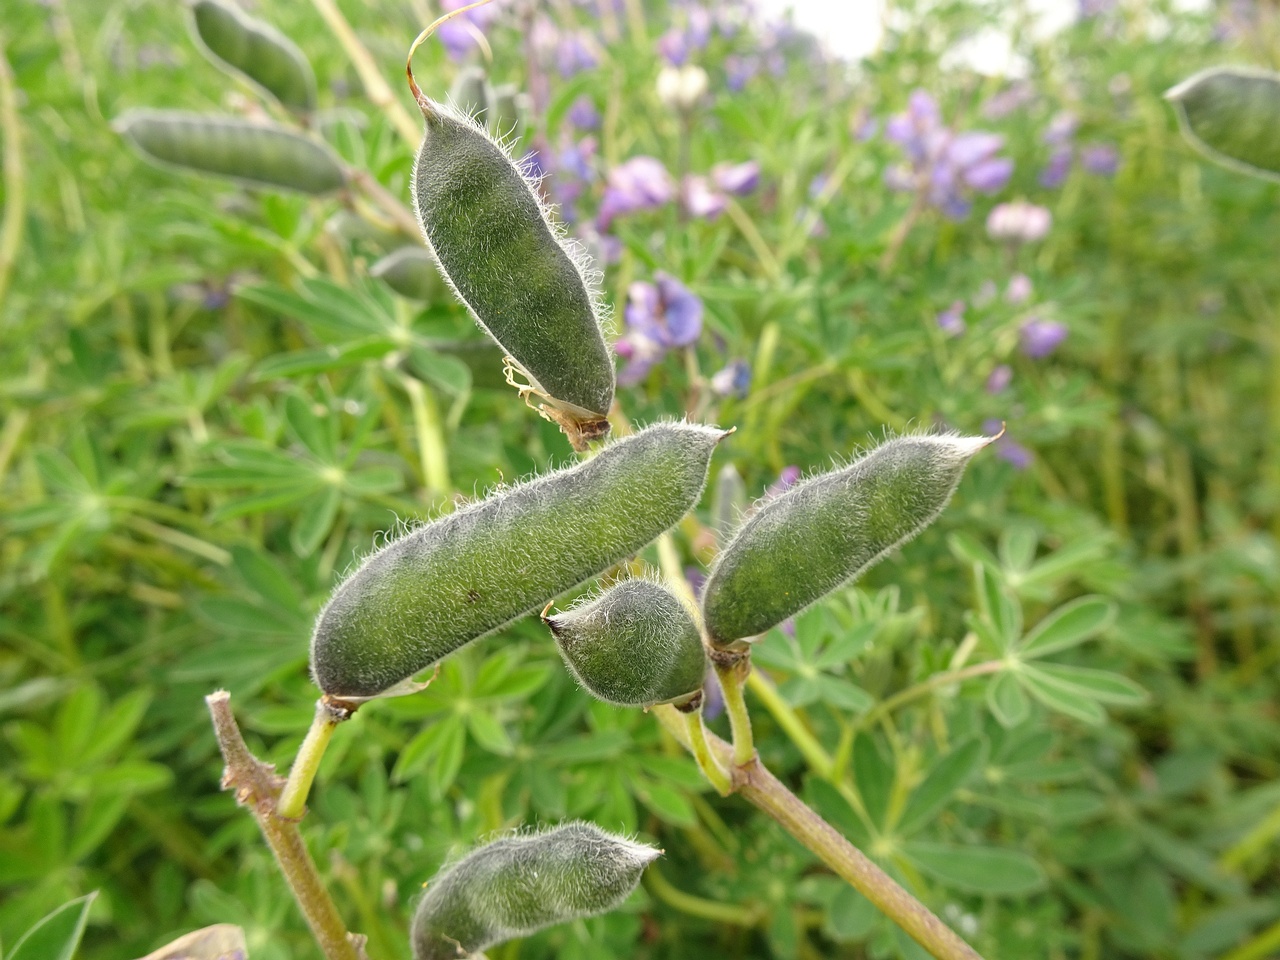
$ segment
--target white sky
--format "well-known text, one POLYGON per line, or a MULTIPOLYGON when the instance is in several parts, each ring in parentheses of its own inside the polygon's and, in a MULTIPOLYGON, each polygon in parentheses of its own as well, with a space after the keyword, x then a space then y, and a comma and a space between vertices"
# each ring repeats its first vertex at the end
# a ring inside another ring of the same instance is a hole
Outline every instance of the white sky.
MULTIPOLYGON (((873 51, 880 40, 885 0, 757 0, 757 6, 766 16, 779 17, 791 8, 796 25, 812 33, 823 41, 834 54, 851 59, 858 59, 873 51)), ((968 65, 981 72, 1001 74, 1018 71, 1017 63, 1012 55, 1008 35, 996 26, 972 40, 959 55, 968 65)), ((1037 20, 1037 33, 1051 34, 1074 21, 1079 0, 1027 0, 1026 7, 1037 20)), ((1210 0, 1176 0, 1175 6, 1183 10, 1204 9, 1210 0)), ((1015 5, 1010 2, 1010 13, 1015 5)))

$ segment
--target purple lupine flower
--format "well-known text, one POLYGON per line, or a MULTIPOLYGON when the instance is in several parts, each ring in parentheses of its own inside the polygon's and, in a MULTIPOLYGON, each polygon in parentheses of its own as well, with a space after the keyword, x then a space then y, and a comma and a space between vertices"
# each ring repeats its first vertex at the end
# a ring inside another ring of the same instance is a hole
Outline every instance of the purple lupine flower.
POLYGON ((964 332, 966 328, 964 317, 965 304, 963 300, 956 300, 948 308, 937 315, 936 321, 939 328, 944 334, 951 337, 958 336, 964 332))
POLYGON ((1067 110, 1056 114, 1042 135, 1042 140, 1047 144, 1055 146, 1069 145, 1073 142, 1079 119, 1072 113, 1067 110))
POLYGON ((1039 176, 1040 185, 1050 188, 1061 186, 1069 174, 1073 159, 1073 150, 1069 147, 1064 147, 1053 150, 1048 163, 1039 176))
POLYGON ((714 221, 727 207, 729 198, 714 188, 708 177, 691 175, 684 178, 681 191, 681 202, 690 216, 714 221))
POLYGON ((593 130, 599 126, 601 118, 592 99, 585 94, 575 99, 567 115, 570 122, 576 127, 583 130, 593 130))
POLYGON ((967 216, 970 206, 965 190, 994 193, 1006 185, 1013 171, 1011 159, 997 155, 1005 143, 1002 136, 982 131, 954 132, 943 125, 937 103, 926 91, 916 90, 911 95, 907 111, 892 117, 886 126, 886 137, 900 146, 907 155, 908 163, 891 168, 885 174, 886 183, 891 189, 903 191, 926 190, 929 202, 948 216, 957 219, 967 216))
POLYGON ((997 419, 987 419, 983 424, 983 433, 990 436, 1000 434, 994 445, 997 456, 1009 463, 1017 470, 1025 470, 1031 465, 1033 458, 1031 452, 1014 440, 1007 431, 1003 422, 997 419))
POLYGON ((1031 297, 1033 290, 1033 284, 1029 277, 1022 273, 1016 273, 1010 280, 1005 293, 1005 301, 1011 304, 1018 305, 1024 303, 1031 297))
POLYGON ((631 284, 624 315, 627 331, 614 348, 628 363, 617 379, 623 386, 630 386, 640 382, 669 349, 689 346, 697 340, 702 330, 703 305, 700 299, 679 281, 666 273, 658 272, 653 283, 638 281, 631 284))
POLYGON ((1052 216, 1049 209, 1021 200, 998 204, 990 211, 986 223, 987 232, 993 239, 1021 243, 1038 241, 1046 236, 1052 224, 1052 216))
POLYGON ((556 49, 556 61, 560 75, 565 79, 597 66, 598 60, 583 32, 571 32, 560 36, 556 49))
POLYGON ((995 395, 1007 389, 1012 380, 1013 374, 1012 368, 1006 364, 1000 364, 992 370, 986 382, 985 388, 987 393, 995 395))
POLYGON ((994 94, 985 101, 981 109, 983 116, 992 120, 1001 119, 1015 112, 1033 101, 1036 95, 1035 87, 1029 82, 1024 80, 1017 80, 1005 89, 994 94))
POLYGON ((678 67, 683 65, 688 61, 691 51, 686 32, 674 27, 663 34, 657 42, 658 52, 670 65, 678 67))
POLYGON ((1068 332, 1066 326, 1059 322, 1032 316, 1020 326, 1021 349, 1025 355, 1033 359, 1040 359, 1051 355, 1065 339, 1068 332))
POLYGON ((751 367, 745 360, 734 360, 709 378, 712 391, 721 396, 727 397, 731 396, 741 398, 746 397, 749 391, 751 378, 751 367))
POLYGON ((695 598, 700 599, 707 577, 706 573, 700 568, 695 566, 689 566, 684 568, 684 574, 685 578, 693 592, 695 598))
MULTIPOLYGON (((495 3, 465 13, 441 25, 436 34, 445 47, 450 59, 461 60, 476 46, 475 31, 488 29, 498 18, 500 11, 495 3)), ((451 12, 467 5, 472 0, 443 0, 442 8, 446 12, 451 12)))
POLYGON ((760 66, 759 58, 753 56, 745 57, 733 55, 726 57, 724 67, 726 75, 726 87, 732 92, 740 92, 752 78, 759 72, 760 66))
POLYGON ((599 228, 606 231, 615 217, 661 206, 671 201, 676 196, 676 187, 670 175, 660 161, 653 157, 641 155, 630 159, 609 171, 598 217, 599 228))
POLYGON ((1086 171, 1093 174, 1103 176, 1113 176, 1119 167, 1119 153, 1113 145, 1105 143, 1093 143, 1082 146, 1080 153, 1081 164, 1086 171))
POLYGON ((570 143, 562 147, 556 155, 556 171, 549 181, 551 195, 560 208, 560 218, 567 223, 573 223, 577 220, 575 204, 585 190, 587 185, 596 178, 593 162, 597 146, 596 138, 588 136, 575 143, 570 143))
POLYGON ((799 482, 803 473, 798 465, 787 465, 781 472, 777 480, 766 489, 763 499, 767 500, 775 497, 785 492, 799 482))
POLYGON ((759 184, 761 168, 757 161, 752 160, 737 164, 723 163, 715 165, 711 171, 711 178, 719 190, 727 194, 739 196, 748 195, 755 191, 759 184))
POLYGON ((711 720, 720 715, 725 709, 725 704, 723 690, 715 670, 709 669, 704 680, 703 693, 702 712, 704 719, 711 720))

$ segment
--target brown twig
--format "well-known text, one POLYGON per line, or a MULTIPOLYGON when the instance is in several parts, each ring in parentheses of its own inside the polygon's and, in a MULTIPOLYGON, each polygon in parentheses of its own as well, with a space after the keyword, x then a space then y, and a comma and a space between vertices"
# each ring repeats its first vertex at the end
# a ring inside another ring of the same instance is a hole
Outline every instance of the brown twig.
POLYGON ((295 823, 278 817, 276 807, 284 780, 276 774, 274 766, 259 760, 248 750, 229 706, 230 694, 226 691, 217 691, 205 698, 225 765, 221 783, 224 790, 234 790, 237 802, 253 814, 326 960, 366 960, 363 947, 364 938, 349 933, 323 883, 295 823))

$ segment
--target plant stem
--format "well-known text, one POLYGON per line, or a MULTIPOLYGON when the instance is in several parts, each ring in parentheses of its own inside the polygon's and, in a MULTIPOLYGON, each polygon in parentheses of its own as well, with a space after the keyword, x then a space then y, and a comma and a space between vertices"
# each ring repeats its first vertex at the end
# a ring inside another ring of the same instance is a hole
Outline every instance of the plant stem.
POLYGON ((881 273, 887 273, 892 267, 909 234, 925 208, 927 200, 927 191, 923 188, 917 191, 913 202, 907 213, 894 229, 879 264, 881 273))
POLYGON ((391 123, 412 146, 416 147, 422 139, 422 125, 416 121, 395 97, 370 53, 343 15, 333 0, 312 0, 313 4, 343 47, 355 68, 368 99, 383 112, 391 123))
POLYGON ((23 159, 21 148, 21 129, 17 104, 15 79, 5 51, 6 37, 0 34, 0 128, 3 132, 4 145, 3 156, 3 177, 5 201, 3 217, 0 221, 0 302, 3 302, 8 283, 19 252, 25 220, 25 181, 23 159))
POLYGON ((865 729, 884 716, 904 705, 940 687, 958 683, 971 678, 1001 671, 1009 666, 1005 660, 994 660, 981 663, 962 669, 937 674, 882 701, 860 717, 856 725, 857 729, 865 729))
POLYGON ((370 173, 363 169, 349 169, 347 173, 348 181, 355 186, 364 197, 373 203, 390 218, 396 228, 408 236, 418 239, 422 238, 422 228, 414 214, 370 173))
POLYGON ((733 904, 714 901, 690 894, 675 887, 660 872, 656 864, 652 864, 643 873, 643 884, 652 895, 675 909, 687 914, 709 920, 752 928, 761 920, 761 911, 733 904))
POLYGON ((824 779, 831 779, 834 768, 833 759, 810 732, 794 709, 782 699, 774 685, 758 670, 752 670, 747 680, 747 684, 804 757, 810 769, 824 779))
POLYGON ((700 770, 721 796, 727 796, 733 791, 730 777, 721 767, 711 751, 706 738, 706 732, 703 720, 701 706, 684 714, 688 732, 690 748, 700 770))
POLYGON ((276 807, 282 781, 271 765, 265 764, 252 755, 242 737, 229 705, 230 695, 227 691, 217 691, 205 698, 225 764, 222 789, 234 789, 237 802, 252 812, 326 960, 364 960, 363 939, 349 934, 319 875, 295 823, 279 818, 276 807))
POLYGON ((738 767, 751 763, 755 756, 752 728, 743 693, 744 674, 750 671, 749 659, 736 664, 723 666, 717 662, 715 668, 722 687, 726 711, 730 722, 733 744, 733 764, 738 767), (746 663, 745 669, 740 663, 746 663))
POLYGON ((276 810, 277 816, 289 820, 298 820, 305 814, 305 803, 323 755, 338 724, 350 718, 351 710, 331 704, 324 696, 317 700, 313 722, 295 758, 287 781, 281 793, 276 810))
MULTIPOLYGON (((938 960, 981 960, 980 955, 915 898, 798 798, 766 769, 756 756, 749 763, 733 770, 734 790, 774 819, 796 839, 817 856, 938 960)), ((660 705, 651 711, 669 732, 687 748, 691 749, 686 725, 673 707, 660 705)), ((733 747, 710 733, 706 738, 713 754, 723 759, 732 753, 733 747)))

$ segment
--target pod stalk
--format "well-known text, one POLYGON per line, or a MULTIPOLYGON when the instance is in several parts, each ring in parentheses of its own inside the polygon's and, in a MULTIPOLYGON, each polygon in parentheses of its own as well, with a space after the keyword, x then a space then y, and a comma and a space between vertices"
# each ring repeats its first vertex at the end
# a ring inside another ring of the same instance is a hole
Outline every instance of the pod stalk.
POLYGON ((286 820, 300 820, 306 812, 305 803, 322 758, 338 725, 351 717, 353 709, 336 703, 326 696, 317 700, 313 722, 296 756, 287 781, 277 802, 276 816, 286 820))

